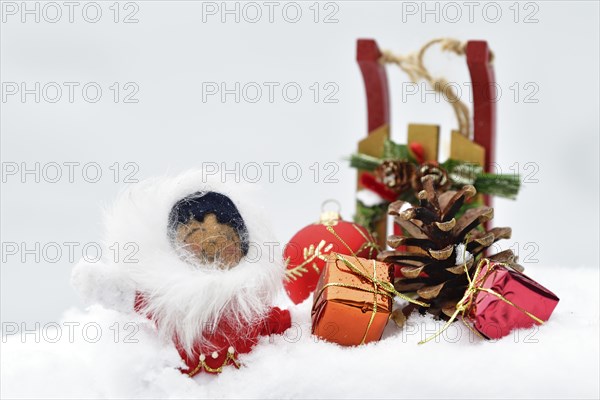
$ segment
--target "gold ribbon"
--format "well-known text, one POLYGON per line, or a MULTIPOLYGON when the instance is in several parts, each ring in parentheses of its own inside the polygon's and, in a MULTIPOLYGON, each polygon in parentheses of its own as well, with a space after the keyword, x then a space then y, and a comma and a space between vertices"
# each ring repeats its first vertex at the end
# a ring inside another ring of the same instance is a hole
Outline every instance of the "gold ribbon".
POLYGON ((221 373, 224 367, 231 363, 232 364, 239 368, 240 366, 239 362, 235 358, 234 354, 228 351, 226 357, 219 368, 213 368, 208 365, 205 360, 206 356, 202 357, 202 354, 198 361, 198 365, 192 371, 188 373, 188 376, 193 377, 203 369, 210 373, 221 373))
POLYGON ((372 276, 366 273, 367 269, 362 263, 359 258, 355 256, 358 262, 364 271, 354 265, 341 254, 335 253, 336 259, 341 261, 354 273, 364 279, 373 284, 373 288, 369 289, 357 285, 347 284, 339 282, 326 283, 321 289, 315 299, 315 303, 321 296, 326 288, 331 287, 340 287, 349 288, 366 292, 373 293, 373 301, 372 314, 360 344, 364 344, 368 333, 373 322, 377 311, 377 295, 382 295, 391 298, 397 296, 411 303, 425 307, 429 307, 429 305, 420 301, 411 298, 396 291, 392 283, 388 281, 380 280, 377 276, 376 266, 377 264, 376 260, 372 260, 373 264, 373 272, 372 276))
POLYGON ((484 258, 478 264, 472 278, 471 278, 465 261, 464 265, 465 271, 469 284, 462 299, 456 305, 456 310, 450 318, 440 330, 432 336, 418 343, 423 344, 432 340, 441 335, 460 314, 463 322, 470 329, 479 336, 481 336, 470 324, 466 322, 465 314, 469 311, 475 298, 475 295, 479 292, 486 292, 496 297, 502 301, 514 307, 525 314, 537 323, 542 324, 544 321, 491 289, 481 287, 487 278, 494 270, 498 266, 511 267, 507 264, 503 263, 492 263, 488 258, 484 258), (486 273, 481 276, 481 271, 485 265, 488 267, 486 273))
MULTIPOLYGON (((379 250, 378 245, 374 241, 372 237, 367 237, 354 223, 353 225, 354 229, 366 240, 357 251, 359 253, 366 248, 369 248, 369 257, 371 257, 373 250, 379 250)), ((326 228, 350 253, 353 257, 358 257, 352 249, 337 233, 331 225, 327 225, 326 228)))

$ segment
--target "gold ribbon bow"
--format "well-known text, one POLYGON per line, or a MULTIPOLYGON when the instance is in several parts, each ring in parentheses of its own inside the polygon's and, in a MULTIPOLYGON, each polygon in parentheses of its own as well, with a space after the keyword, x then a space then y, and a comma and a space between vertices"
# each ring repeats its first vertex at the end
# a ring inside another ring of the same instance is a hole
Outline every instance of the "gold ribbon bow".
POLYGON ((434 335, 426 339, 419 342, 419 344, 423 344, 432 340, 441 335, 460 314, 463 322, 470 329, 479 336, 481 336, 465 319, 465 315, 470 309, 477 293, 484 292, 491 294, 504 302, 514 307, 525 314, 533 320, 540 324, 544 324, 542 320, 526 310, 507 299, 500 294, 488 288, 481 287, 489 275, 496 267, 500 266, 511 267, 507 264, 503 263, 492 263, 490 259, 484 258, 478 264, 472 278, 471 278, 465 261, 464 265, 465 271, 469 284, 462 299, 456 305, 456 310, 450 318, 440 330, 434 335), (486 273, 481 276, 481 271, 486 265, 488 268, 486 273))
POLYGON ((376 264, 376 260, 372 260, 373 264, 373 272, 372 276, 365 272, 368 269, 362 263, 358 257, 356 257, 363 270, 354 265, 341 254, 335 253, 336 259, 341 261, 354 273, 369 282, 373 284, 373 288, 369 289, 360 286, 338 282, 333 282, 325 284, 321 289, 315 299, 315 303, 320 298, 326 288, 331 287, 340 287, 349 288, 366 292, 373 293, 373 301, 372 314, 360 344, 364 344, 368 333, 373 322, 377 311, 377 295, 382 295, 391 298, 397 296, 411 303, 426 307, 430 305, 413 299, 396 291, 392 283, 387 281, 380 280, 377 276, 376 264))

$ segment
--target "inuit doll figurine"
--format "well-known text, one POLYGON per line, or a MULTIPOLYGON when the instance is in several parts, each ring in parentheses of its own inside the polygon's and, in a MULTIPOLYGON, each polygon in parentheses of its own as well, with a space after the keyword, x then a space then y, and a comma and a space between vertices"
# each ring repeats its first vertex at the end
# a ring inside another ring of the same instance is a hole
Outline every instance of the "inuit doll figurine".
POLYGON ((173 178, 158 178, 135 184, 122 193, 105 217, 106 247, 116 244, 135 244, 137 251, 129 258, 104 257, 100 263, 80 262, 73 271, 72 282, 88 303, 97 303, 124 312, 136 312, 149 318, 155 323, 159 335, 173 343, 186 365, 182 372, 192 376, 201 372, 218 373, 228 366, 239 367, 238 355, 248 353, 262 335, 281 333, 291 326, 289 312, 272 306, 281 287, 284 268, 267 245, 275 242, 265 220, 244 188, 239 185, 207 180, 202 171, 192 171, 173 178))
POLYGON ((239 264, 243 256, 247 255, 249 247, 247 229, 243 219, 233 202, 225 195, 215 192, 198 192, 177 202, 171 211, 169 219, 169 231, 173 245, 180 248, 197 259, 189 261, 203 265, 213 265, 219 268, 229 269, 239 264))

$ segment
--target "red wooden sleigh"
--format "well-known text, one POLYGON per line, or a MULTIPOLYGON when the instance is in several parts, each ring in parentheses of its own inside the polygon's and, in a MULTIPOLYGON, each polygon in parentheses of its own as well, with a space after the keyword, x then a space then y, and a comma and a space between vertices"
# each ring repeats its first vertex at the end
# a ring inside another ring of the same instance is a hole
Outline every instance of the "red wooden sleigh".
MULTIPOLYGON (((467 138, 457 131, 452 131, 450 157, 454 159, 472 162, 483 166, 486 172, 490 172, 494 162, 494 147, 496 126, 495 81, 493 66, 490 61, 490 51, 486 41, 468 41, 465 53, 473 90, 473 138, 467 138)), ((368 136, 359 142, 359 152, 381 158, 383 143, 390 135, 390 99, 385 65, 381 63, 382 53, 374 39, 358 39, 357 44, 357 59, 363 78, 366 91, 368 118, 368 136)), ((424 148, 425 161, 438 161, 439 126, 410 124, 408 128, 408 144, 415 142, 420 143, 424 148)), ((387 221, 384 217, 377 226, 376 231, 380 246, 384 247, 387 234, 387 221)), ((492 204, 489 196, 484 196, 484 201, 488 205, 492 204)), ((362 186, 358 182, 358 190, 362 186)))

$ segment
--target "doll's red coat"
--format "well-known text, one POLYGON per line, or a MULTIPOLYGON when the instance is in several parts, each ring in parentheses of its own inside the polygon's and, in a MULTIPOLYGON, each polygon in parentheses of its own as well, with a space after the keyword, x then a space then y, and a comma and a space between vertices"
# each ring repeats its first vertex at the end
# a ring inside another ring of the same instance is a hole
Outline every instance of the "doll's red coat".
MULTIPOLYGON (((239 367, 237 360, 239 354, 249 353, 261 336, 265 336, 282 333, 291 326, 291 319, 289 311, 273 307, 264 319, 258 323, 241 326, 237 323, 233 324, 226 318, 221 319, 214 334, 210 337, 212 347, 204 347, 199 343, 195 344, 191 355, 186 352, 175 337, 174 340, 177 350, 188 368, 182 369, 182 373, 193 376, 201 372, 216 373, 221 372, 221 367, 228 365, 239 367), (208 368, 203 367, 202 359, 208 368), (231 354, 229 360, 227 354, 231 354)), ((135 301, 135 312, 140 312, 144 304, 144 296, 138 292, 135 301)))

